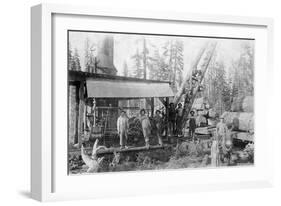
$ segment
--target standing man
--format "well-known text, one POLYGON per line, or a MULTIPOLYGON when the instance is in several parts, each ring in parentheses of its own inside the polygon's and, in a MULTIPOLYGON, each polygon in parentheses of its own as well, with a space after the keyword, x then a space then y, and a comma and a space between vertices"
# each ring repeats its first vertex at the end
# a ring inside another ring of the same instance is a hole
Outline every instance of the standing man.
POLYGON ((223 151, 224 155, 227 160, 227 164, 230 165, 231 163, 231 155, 232 151, 233 143, 231 132, 232 127, 231 126, 227 126, 226 136, 225 134, 224 138, 222 142, 223 142, 223 151))
POLYGON ((170 136, 174 134, 175 132, 175 126, 176 116, 176 112, 175 108, 174 103, 170 103, 169 105, 168 114, 168 122, 169 134, 170 136))
POLYGON ((212 167, 216 167, 219 166, 219 160, 218 156, 219 152, 218 146, 217 135, 214 135, 212 138, 211 153, 211 165, 212 167))
POLYGON ((218 141, 221 143, 225 143, 224 142, 227 132, 227 127, 226 125, 223 117, 220 117, 220 122, 217 124, 216 129, 218 137, 218 141))
POLYGON ((194 141, 194 137, 196 126, 196 119, 194 115, 196 113, 193 111, 191 111, 190 114, 191 115, 189 119, 189 136, 192 137, 193 142, 194 141))
POLYGON ((216 129, 218 141, 219 154, 219 158, 221 161, 223 154, 223 150, 225 142, 226 137, 228 130, 223 117, 220 117, 220 122, 217 124, 216 129))
POLYGON ((162 135, 162 128, 163 122, 162 118, 160 114, 161 113, 158 109, 156 112, 155 118, 154 116, 154 120, 156 128, 156 133, 158 138, 158 142, 160 146, 163 146, 162 135))
POLYGON ((142 127, 142 129, 145 142, 145 145, 148 149, 150 145, 149 144, 149 136, 151 133, 151 126, 149 118, 146 115, 145 109, 141 109, 140 112, 140 119, 139 117, 142 127))
POLYGON ((183 112, 183 108, 181 103, 179 103, 177 108, 176 111, 176 131, 178 136, 181 136, 182 134, 182 126, 183 112))
POLYGON ((123 110, 122 109, 121 114, 117 120, 117 126, 118 134, 120 138, 120 148, 123 149, 127 147, 126 145, 128 130, 129 126, 128 125, 128 119, 125 111, 123 110))

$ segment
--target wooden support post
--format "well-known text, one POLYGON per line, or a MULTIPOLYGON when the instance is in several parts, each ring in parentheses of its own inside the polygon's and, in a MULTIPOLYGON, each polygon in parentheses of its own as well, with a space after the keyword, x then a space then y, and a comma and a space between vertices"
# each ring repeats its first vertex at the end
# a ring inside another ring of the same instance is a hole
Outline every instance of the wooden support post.
POLYGON ((83 119, 83 131, 86 131, 87 127, 87 111, 88 107, 85 102, 84 107, 84 112, 83 116, 84 114, 83 119))
POLYGON ((76 91, 75 94, 76 94, 75 97, 76 97, 75 100, 75 111, 76 109, 75 115, 76 113, 75 120, 75 135, 74 144, 77 144, 78 143, 78 139, 79 133, 78 129, 79 113, 79 85, 76 85, 75 90, 76 91))
POLYGON ((151 98, 151 117, 155 116, 154 115, 154 98, 151 98))
MULTIPOLYGON (((152 145, 148 148, 144 146, 140 147, 130 147, 125 149, 115 148, 108 148, 100 150, 97 151, 97 155, 100 156, 117 153, 127 153, 134 152, 132 153, 139 152, 143 152, 155 150, 171 148, 171 145, 162 145, 164 146, 156 145, 152 145)), ((71 149, 69 152, 73 154, 80 153, 81 153, 81 150, 79 149, 71 149)), ((86 151, 90 152, 94 149, 91 147, 88 147, 83 149, 86 151)))
POLYGON ((94 128, 96 125, 96 100, 97 99, 93 98, 93 103, 92 112, 94 117, 93 122, 94 128))
POLYGON ((81 136, 84 132, 83 128, 84 112, 85 107, 84 90, 84 81, 81 81, 79 87, 79 112, 78 116, 79 114, 78 121, 78 142, 80 146, 81 144, 81 136))
POLYGON ((165 131, 166 137, 168 137, 169 128, 168 130, 169 126, 169 97, 166 97, 165 105, 166 103, 165 108, 166 106, 166 122, 165 126, 166 125, 165 129, 166 133, 165 131))

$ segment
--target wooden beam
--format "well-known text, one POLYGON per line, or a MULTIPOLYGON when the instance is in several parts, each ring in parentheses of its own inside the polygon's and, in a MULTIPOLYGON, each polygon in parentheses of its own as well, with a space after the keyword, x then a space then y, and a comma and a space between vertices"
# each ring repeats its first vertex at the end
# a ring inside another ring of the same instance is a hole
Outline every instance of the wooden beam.
POLYGON ((79 111, 78 116, 79 114, 78 121, 78 142, 80 146, 81 143, 81 136, 84 132, 83 128, 84 114, 85 110, 84 112, 85 107, 84 90, 84 81, 82 81, 80 82, 79 91, 79 111))
POLYGON ((155 116, 154 115, 154 98, 151 98, 151 117, 155 116))
POLYGON ((166 109, 165 107, 166 115, 165 130, 166 137, 168 137, 168 133, 169 131, 168 126, 169 128, 168 124, 169 120, 169 98, 167 97, 165 102, 166 106, 165 104, 166 109))
POLYGON ((114 80, 119 81, 134 82, 153 83, 166 83, 170 84, 170 82, 168 81, 155 80, 143 79, 138 78, 128 77, 113 75, 105 74, 93 73, 81 71, 77 71, 69 70, 68 73, 69 82, 77 82, 84 81, 88 79, 97 79, 114 80))
MULTIPOLYGON (((113 154, 114 152, 118 153, 122 153, 139 152, 148 151, 160 149, 163 149, 171 147, 171 145, 162 145, 164 146, 157 145, 153 145, 155 146, 151 146, 148 148, 144 146, 140 147, 130 147, 125 149, 115 148, 102 149, 98 151, 97 150, 97 155, 101 156, 104 155, 109 154, 113 154)), ((71 149, 70 148, 69 153, 77 153, 81 152, 81 149, 71 149)), ((92 147, 88 147, 86 148, 83 149, 89 152, 93 151, 92 150, 92 147)))
POLYGON ((75 119, 75 138, 74 143, 76 144, 80 141, 78 140, 79 136, 79 132, 78 128, 79 122, 79 85, 76 85, 76 90, 75 95, 76 93, 75 104, 75 108, 76 112, 75 119))

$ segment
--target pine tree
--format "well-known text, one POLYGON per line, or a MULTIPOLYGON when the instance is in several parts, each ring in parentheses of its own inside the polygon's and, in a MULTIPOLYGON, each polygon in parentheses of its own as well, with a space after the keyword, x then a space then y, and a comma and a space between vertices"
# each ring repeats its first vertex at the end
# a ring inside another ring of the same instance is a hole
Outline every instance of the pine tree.
POLYGON ((143 67, 143 78, 146 79, 147 79, 147 56, 149 52, 148 48, 147 50, 146 40, 144 36, 143 41, 143 49, 142 53, 143 67))
POLYGON ((159 49, 156 49, 154 52, 154 56, 152 57, 150 57, 149 72, 149 79, 156 80, 168 81, 169 79, 169 75, 168 66, 165 61, 165 59, 163 55, 160 55, 159 49))
POLYGON ((132 77, 139 78, 143 78, 143 75, 144 71, 143 73, 142 62, 142 56, 137 48, 136 54, 131 57, 134 62, 134 67, 132 71, 132 77))
POLYGON ((74 66, 73 70, 77 71, 81 71, 80 59, 77 48, 75 48, 73 58, 73 62, 74 66))
POLYGON ((95 70, 96 64, 96 58, 94 56, 93 51, 95 50, 95 46, 96 46, 93 42, 92 44, 89 38, 86 38, 85 43, 84 56, 85 54, 85 71, 87 72, 91 72, 92 74, 95 70))
POLYGON ((227 78, 224 64, 221 62, 213 61, 210 65, 208 70, 206 74, 205 74, 203 86, 204 88, 202 95, 203 96, 207 98, 211 106, 215 109, 217 113, 221 114, 225 111, 229 111, 231 109, 232 93, 231 88, 231 84, 227 78))
POLYGON ((184 64, 183 55, 184 45, 183 47, 183 42, 179 40, 175 40, 175 41, 170 40, 163 46, 164 51, 163 55, 165 56, 167 62, 169 75, 169 81, 172 82, 172 85, 175 91, 177 91, 180 86, 181 85, 183 80, 182 77, 183 68, 184 64))
POLYGON ((248 43, 246 43, 242 45, 242 51, 240 56, 237 60, 233 62, 231 70, 232 86, 233 97, 237 97, 250 96, 254 95, 254 54, 253 47, 248 43))
POLYGON ((124 61, 123 66, 123 73, 125 77, 128 77, 129 75, 128 66, 126 61, 124 61))
POLYGON ((86 38, 85 43, 84 53, 85 59, 85 70, 86 72, 90 72, 91 70, 91 65, 90 61, 91 59, 90 44, 90 39, 88 38, 86 38))
POLYGON ((71 45, 69 42, 68 53, 68 69, 71 70, 72 70, 73 66, 72 68, 73 64, 72 66, 73 62, 73 57, 72 52, 73 54, 72 50, 71 45))

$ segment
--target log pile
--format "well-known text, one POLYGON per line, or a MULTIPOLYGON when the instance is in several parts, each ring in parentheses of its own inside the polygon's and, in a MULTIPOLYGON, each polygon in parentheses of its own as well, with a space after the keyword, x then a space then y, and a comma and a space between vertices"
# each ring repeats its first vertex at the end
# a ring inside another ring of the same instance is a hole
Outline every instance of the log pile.
POLYGON ((206 135, 210 133, 209 132, 208 127, 199 127, 195 129, 195 133, 198 134, 206 135))
POLYGON ((253 96, 241 96, 243 97, 238 97, 234 98, 232 103, 231 110, 233 112, 246 112, 250 113, 254 112, 254 100, 253 96))
POLYGON ((225 112, 221 115, 224 119, 226 124, 228 125, 232 125, 233 130, 236 131, 240 131, 253 132, 254 130, 254 113, 240 112, 225 112))
POLYGON ((254 142, 254 134, 249 132, 233 132, 232 137, 240 140, 250 142, 254 142))

